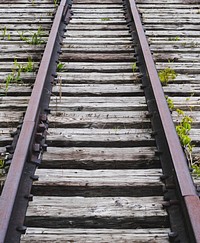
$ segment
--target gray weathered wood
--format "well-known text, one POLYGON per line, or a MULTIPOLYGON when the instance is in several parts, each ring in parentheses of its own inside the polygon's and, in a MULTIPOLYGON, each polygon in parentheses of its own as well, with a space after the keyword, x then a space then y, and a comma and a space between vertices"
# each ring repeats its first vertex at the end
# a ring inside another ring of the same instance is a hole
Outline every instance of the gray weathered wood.
POLYGON ((138 129, 93 129, 62 129, 56 129, 50 128, 48 131, 48 136, 47 143, 51 146, 103 146, 112 147, 133 146, 139 146, 155 145, 155 141, 151 136, 145 128, 144 130, 138 129))
MULTIPOLYGON (((59 73, 59 75, 57 79, 56 79, 58 82, 63 84, 68 83, 74 84, 79 83, 79 84, 84 83, 90 84, 91 83, 100 83, 98 84, 115 83, 137 83, 141 81, 141 77, 140 74, 136 73, 113 73, 107 72, 109 73, 99 72, 89 72, 91 73, 85 72, 72 72, 66 73, 62 72, 64 73, 59 73)), ((104 56, 102 53, 101 61, 104 60, 103 57, 104 56)), ((78 55, 77 53, 77 57, 78 59, 78 55)), ((128 60, 130 60, 129 57, 128 60)))
POLYGON ((127 242, 132 243, 145 243, 149 241, 156 243, 169 243, 168 237, 169 229, 161 229, 157 228, 153 229, 133 229, 129 230, 125 229, 121 230, 122 229, 75 229, 71 228, 67 229, 61 229, 51 228, 53 229, 45 228, 28 228, 25 235, 22 237, 21 242, 24 243, 47 243, 51 242, 62 243, 73 241, 81 243, 89 243, 94 242, 101 243, 112 242, 123 243, 127 242))
POLYGON ((48 147, 47 153, 44 153, 42 166, 49 168, 86 168, 90 169, 109 168, 109 169, 114 168, 118 168, 122 169, 129 168, 129 169, 134 168, 134 169, 139 168, 145 168, 149 167, 150 168, 159 166, 159 161, 155 154, 155 147, 142 147, 134 148, 136 147, 124 148, 115 148, 103 147, 99 148, 85 147, 64 147, 66 148, 60 147, 48 147))
POLYGON ((40 169, 36 171, 39 177, 39 181, 35 182, 33 186, 32 191, 35 195, 46 196, 44 195, 71 196, 84 196, 88 197, 101 196, 134 196, 141 197, 145 196, 162 195, 162 189, 163 185, 160 180, 162 173, 160 169, 142 170, 85 170, 49 169, 40 169))
MULTIPOLYGON (((131 96, 143 93, 141 89, 140 85, 132 84, 62 84, 62 88, 58 83, 57 85, 53 87, 53 91, 58 97, 61 93, 62 96, 67 96, 74 95, 74 96, 78 95, 83 96, 89 94, 94 96, 97 95, 104 95, 114 96, 117 94, 118 96, 122 95, 126 96, 130 95, 131 96)), ((198 85, 194 85, 192 90, 191 88, 191 92, 198 92, 198 85)), ((12 90, 12 88, 9 89, 12 90)))
POLYGON ((60 197, 34 197, 34 203, 30 203, 27 216, 31 217, 37 216, 38 214, 42 217, 62 217, 66 214, 66 217, 81 217, 79 216, 93 217, 97 216, 102 217, 110 217, 112 216, 117 217, 121 217, 123 216, 128 217, 132 216, 137 217, 143 217, 144 214, 147 218, 148 215, 154 216, 156 214, 153 212, 157 211, 157 216, 165 216, 166 214, 161 208, 161 204, 163 201, 162 197, 143 197, 143 200, 141 202, 141 198, 124 197, 120 198, 110 198, 108 197, 104 198, 100 198, 97 202, 96 198, 70 197, 66 198, 60 197), (55 206, 56 204, 55 210, 49 210, 51 206, 55 206), (107 207, 108 204, 111 207, 107 207))
POLYGON ((61 110, 61 107, 57 108, 58 112, 54 108, 54 112, 49 116, 50 126, 58 128, 60 127, 89 128, 96 128, 100 129, 106 128, 110 128, 115 130, 120 129, 141 128, 145 128, 150 126, 150 120, 146 118, 146 113, 143 111, 134 111, 136 112, 125 111, 125 108, 121 106, 115 107, 112 105, 109 109, 105 106, 97 109, 97 107, 93 108, 88 106, 84 108, 79 106, 75 107, 67 108, 66 105, 61 110), (83 109, 83 111, 81 112, 77 110, 83 109), (71 110, 70 112, 67 112, 67 109, 71 110), (94 112, 91 110, 97 110, 94 112), (124 111, 118 111, 122 109, 124 111), (72 111, 76 110, 78 112, 72 111), (106 113, 106 109, 108 110, 106 113))

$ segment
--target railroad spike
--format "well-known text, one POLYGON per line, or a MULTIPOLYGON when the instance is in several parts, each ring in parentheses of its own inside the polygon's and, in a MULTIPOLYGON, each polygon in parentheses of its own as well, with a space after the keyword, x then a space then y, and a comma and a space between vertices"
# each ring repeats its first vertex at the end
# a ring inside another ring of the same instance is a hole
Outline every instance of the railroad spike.
POLYGON ((163 193, 167 193, 168 191, 168 190, 164 184, 163 186, 163 193))
POLYGON ((41 142, 42 140, 43 138, 44 140, 44 135, 41 133, 36 133, 36 137, 35 138, 37 142, 41 142))
POLYGON ((164 174, 160 176, 161 181, 164 181, 169 178, 169 176, 164 174))
POLYGON ((163 202, 162 205, 164 209, 165 209, 171 206, 170 201, 165 201, 167 202, 163 202))
POLYGON ((172 183, 168 183, 164 186, 166 186, 166 189, 174 189, 175 187, 176 186, 172 183))
POLYGON ((27 199, 29 200, 27 201, 33 201, 33 195, 31 194, 27 195, 25 195, 24 198, 27 199))
POLYGON ((20 226, 15 229, 22 234, 25 234, 27 229, 27 227, 25 226, 20 226))
POLYGON ((39 125, 37 131, 40 133, 44 133, 46 129, 46 127, 44 123, 40 124, 39 125))
POLYGON ((172 239, 176 238, 178 235, 178 233, 176 232, 169 232, 168 235, 169 238, 172 239))
POLYGON ((179 205, 179 201, 177 200, 170 200, 170 204, 173 205, 179 205))
POLYGON ((153 117, 153 113, 147 113, 145 114, 146 118, 152 118, 153 117))
POLYGON ((33 146, 33 151, 36 152, 40 152, 41 151, 41 147, 39 143, 35 143, 33 146))
POLYGON ((140 89, 144 90, 144 89, 148 87, 144 85, 142 85, 141 84, 140 89))
POLYGON ((12 138, 18 134, 19 133, 16 129, 16 131, 10 133, 10 135, 12 138))
POLYGON ((47 151, 47 149, 48 145, 46 144, 44 144, 42 145, 43 151, 47 151))
MULTIPOLYGON (((48 114, 52 113, 51 112, 51 109, 49 108, 45 108, 44 111, 48 114)), ((45 121, 47 121, 47 115, 45 118, 45 121)), ((42 119, 41 118, 41 120, 42 120, 42 119)), ((44 121, 44 120, 43 119, 43 121, 44 121)))
POLYGON ((155 156, 160 156, 163 152, 159 150, 155 150, 155 156))
POLYGON ((29 179, 32 179, 34 181, 38 181, 39 177, 38 175, 33 175, 29 177, 31 178, 29 179))
POLYGON ((138 76, 139 78, 143 78, 143 74, 139 74, 138 76))
POLYGON ((200 186, 196 185, 196 189, 199 194, 200 192, 200 186))
POLYGON ((52 74, 52 77, 57 78, 59 76, 56 74, 52 74))
POLYGON ((157 131, 152 131, 151 136, 152 137, 154 137, 159 134, 158 133, 157 131))
POLYGON ((12 162, 12 160, 7 160, 6 162, 5 160, 5 165, 8 166, 10 166, 12 162))
POLYGON ((5 161, 12 160, 13 156, 13 154, 7 154, 5 158, 5 161))
POLYGON ((31 161, 31 163, 37 165, 35 166, 39 166, 41 163, 41 159, 33 158, 35 159, 31 159, 30 163, 31 161))
POLYGON ((170 201, 170 199, 169 195, 164 194, 164 201, 170 201))
POLYGON ((14 151, 14 149, 12 145, 7 145, 6 148, 6 152, 11 153, 15 152, 14 151))
POLYGON ((17 130, 21 130, 22 126, 22 124, 21 124, 17 126, 17 130))

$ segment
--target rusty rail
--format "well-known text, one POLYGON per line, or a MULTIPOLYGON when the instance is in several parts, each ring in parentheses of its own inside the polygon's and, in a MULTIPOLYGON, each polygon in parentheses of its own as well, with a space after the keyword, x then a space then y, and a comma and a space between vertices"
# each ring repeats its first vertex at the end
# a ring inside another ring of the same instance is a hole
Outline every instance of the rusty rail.
MULTIPOLYGON (((48 107, 50 98, 52 84, 54 79, 53 75, 56 73, 56 62, 58 58, 64 28, 70 16, 70 2, 62 0, 58 8, 48 41, 36 79, 24 120, 22 128, 9 171, 0 200, 0 243, 16 243, 20 241, 21 234, 25 232, 25 227, 23 226, 25 214, 28 202, 31 198, 30 191, 33 180, 37 179, 34 175, 35 169, 41 160, 41 156, 46 147, 44 138, 48 123, 46 117, 49 111, 48 107)), ((177 135, 158 75, 155 66, 137 9, 134 0, 127 0, 131 12, 129 21, 133 21, 138 42, 137 51, 141 64, 140 68, 143 74, 143 86, 147 101, 149 111, 155 136, 158 146, 157 154, 159 154, 161 159, 166 186, 170 187, 168 181, 172 182, 171 188, 173 188, 173 182, 178 190, 177 196, 178 202, 181 206, 183 214, 187 224, 188 236, 191 243, 195 242, 200 243, 200 201, 188 169, 187 162, 177 135)), ((169 201, 169 206, 173 204, 169 201)))
POLYGON ((19 138, 16 147, 2 193, 0 199, 0 243, 16 243, 20 241, 21 234, 25 232, 26 229, 23 225, 28 202, 31 198, 30 191, 33 180, 37 179, 34 175, 35 169, 41 160, 41 156, 46 147, 44 138, 48 123, 46 117, 49 111, 48 108, 53 80, 56 69, 61 43, 66 23, 70 17, 70 2, 66 0, 62 0, 57 10, 45 50, 43 56, 37 75, 23 123, 19 138))
MULTIPOLYGON (((141 68, 144 74, 143 81, 143 87, 146 97, 149 111, 151 118, 155 136, 158 146, 158 150, 157 152, 160 156, 164 173, 164 177, 166 181, 173 175, 173 179, 172 182, 175 182, 178 193, 177 197, 179 202, 175 202, 181 205, 182 213, 184 216, 188 232, 189 242, 194 243, 192 242, 200 243, 200 201, 188 168, 187 161, 175 129, 167 103, 155 66, 149 46, 145 34, 136 5, 135 0, 128 0, 129 9, 130 13, 129 16, 133 21, 139 46, 137 47, 137 51, 140 57, 142 55, 144 64, 141 68)), ((174 205, 169 199, 168 206, 174 205)), ((173 237, 177 237, 176 233, 173 237)))

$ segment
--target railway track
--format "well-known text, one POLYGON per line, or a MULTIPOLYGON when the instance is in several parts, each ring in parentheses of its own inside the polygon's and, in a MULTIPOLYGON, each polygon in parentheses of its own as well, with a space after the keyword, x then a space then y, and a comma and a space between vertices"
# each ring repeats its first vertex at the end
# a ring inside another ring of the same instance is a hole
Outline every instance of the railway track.
MULTIPOLYGON (((182 110, 185 114, 187 116, 191 117, 193 121, 190 133, 190 137, 192 141, 193 149, 191 155, 190 163, 194 165, 199 165, 199 117, 199 90, 198 85, 200 72, 198 67, 200 62, 199 55, 200 51, 199 32, 197 27, 199 20, 199 1, 170 1, 166 2, 161 0, 162 1, 137 1, 137 5, 141 15, 144 27, 146 30, 146 35, 148 38, 151 50, 153 54, 155 63, 158 71, 169 68, 177 74, 175 80, 169 80, 168 84, 163 87, 165 94, 173 101, 175 109, 172 113, 172 117, 175 124, 179 123, 181 118, 177 114, 176 109, 182 110)), ((194 175, 193 178, 199 194, 199 178, 194 175)))
MULTIPOLYGON (((142 29, 134 2, 129 6, 129 2, 109 1, 75 0, 72 5, 73 16, 67 27, 61 49, 59 44, 62 40, 64 24, 68 23, 71 13, 71 2, 62 1, 58 10, 36 79, 29 105, 23 121, 22 129, 0 200, 0 216, 8 223, 1 222, 1 242, 18 242, 22 233, 27 233, 21 238, 21 242, 167 242, 199 242, 199 199, 188 170, 186 160, 176 134, 165 99, 142 29), (28 201, 32 199, 30 192, 32 181, 34 181, 31 191, 33 198, 29 205, 25 221, 24 215, 28 201), (8 183, 13 180, 13 175, 16 175, 14 180, 15 190, 8 183), (48 55, 52 50, 51 63, 47 65, 48 55), (18 194, 15 203, 10 202, 11 198, 15 199, 14 193, 18 194), (16 167, 20 167, 22 174, 16 173, 16 167), (56 62, 58 63, 58 51, 60 55, 56 74, 56 62), (23 189, 22 193, 17 187, 17 183, 23 189), (44 90, 39 86, 44 81, 44 90), (36 166, 40 167, 34 176, 36 166), (7 190, 12 193, 9 199, 7 190), (35 101, 39 92, 39 101, 35 101), (9 222, 9 216, 15 219, 9 222), (37 104, 42 106, 37 109, 37 104)), ((138 1, 138 5, 142 12, 145 23, 146 8, 152 7, 151 3, 144 5, 142 1, 138 1)), ((9 87, 6 98, 8 99, 12 86, 9 87)), ((13 91, 19 90, 19 86, 14 85, 13 91)), ((19 115, 14 126, 19 122, 19 115)), ((27 106, 23 104, 23 112, 27 106)), ((7 137, 7 143, 12 140, 7 137)))
MULTIPOLYGON (((198 85, 200 72, 198 67, 200 61, 199 57, 200 49, 200 35, 198 30, 199 14, 199 1, 180 1, 168 1, 167 3, 164 1, 137 1, 137 5, 142 17, 144 26, 150 45, 151 50, 153 54, 156 65, 158 71, 170 68, 176 72, 177 77, 173 80, 169 80, 168 84, 163 87, 165 94, 169 96, 174 102, 175 107, 184 111, 186 115, 190 116, 194 119, 190 133, 193 143, 195 146, 193 152, 193 158, 194 162, 199 160, 199 138, 198 134, 199 118, 199 104, 198 100, 199 92, 198 85)), ((178 120, 176 112, 172 112, 172 118, 176 124, 178 120)))
POLYGON ((37 1, 17 1, 17 3, 13 3, 13 1, 1 1, 0 6, 1 15, 0 22, 0 44, 1 48, 0 61, 0 77, 1 81, 0 86, 0 123, 1 131, 0 148, 1 158, 3 159, 6 153, 5 146, 7 146, 7 152, 14 150, 8 146, 11 146, 12 140, 10 134, 16 131, 17 126, 22 124, 23 114, 26 110, 38 68, 51 27, 52 23, 52 15, 55 11, 55 6, 53 2, 49 0, 43 2, 42 4, 37 1), (46 12, 44 14, 44 8, 46 12))

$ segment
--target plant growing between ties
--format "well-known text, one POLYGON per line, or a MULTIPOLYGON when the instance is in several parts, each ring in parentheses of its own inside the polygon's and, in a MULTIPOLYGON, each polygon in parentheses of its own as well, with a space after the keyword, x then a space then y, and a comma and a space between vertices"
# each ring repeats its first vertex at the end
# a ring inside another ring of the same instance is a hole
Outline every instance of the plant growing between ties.
POLYGON ((137 69, 137 65, 136 62, 132 64, 132 70, 134 73, 137 69))
MULTIPOLYGON (((0 158, 0 176, 3 176, 4 174, 4 172, 5 162, 3 158, 0 158)), ((1 188, 1 184, 0 186, 1 188)))
POLYGON ((32 34, 30 44, 35 45, 43 44, 44 42, 44 40, 42 38, 42 33, 43 35, 42 28, 41 26, 40 26, 37 31, 38 32, 36 32, 32 34))
POLYGON ((25 64, 24 65, 19 63, 18 62, 16 58, 14 60, 14 68, 12 69, 12 73, 8 75, 5 79, 5 94, 6 92, 7 94, 10 83, 15 83, 21 81, 21 73, 33 72, 34 70, 34 64, 31 58, 32 57, 28 57, 28 62, 25 64))
POLYGON ((176 125, 176 131, 179 137, 181 143, 185 151, 189 162, 192 167, 192 156, 193 144, 192 146, 191 141, 192 141, 189 135, 190 129, 191 131, 191 126, 193 122, 193 119, 190 117, 185 115, 185 113, 181 110, 177 109, 176 112, 179 114, 177 115, 182 117, 182 118, 178 125, 176 125))
POLYGON ((176 72, 172 69, 169 67, 165 68, 164 70, 160 70, 158 73, 159 78, 163 86, 164 84, 164 86, 168 85, 168 82, 174 80, 177 76, 176 72))
POLYGON ((33 72, 34 70, 34 62, 33 62, 31 57, 28 57, 28 62, 26 63, 28 64, 22 65, 22 71, 26 73, 27 72, 33 72))
POLYGON ((170 110, 171 113, 174 109, 174 104, 172 99, 171 99, 167 96, 166 95, 166 99, 168 106, 170 110))
POLYGON ((18 32, 19 35, 21 40, 22 40, 31 45, 37 45, 44 44, 45 42, 42 38, 43 33, 41 25, 36 32, 28 32, 31 34, 28 38, 28 36, 25 36, 25 32, 24 31, 20 32, 18 32))
MULTIPOLYGON (((168 105, 169 108, 171 112, 176 112, 181 119, 176 126, 176 131, 179 138, 182 146, 186 155, 187 159, 189 163, 189 167, 193 169, 193 174, 197 176, 200 176, 200 165, 199 161, 194 161, 193 158, 192 154, 194 145, 192 145, 192 140, 190 136, 190 132, 192 127, 193 119, 189 116, 185 115, 184 111, 180 109, 175 109, 175 107, 173 101, 173 100, 168 97, 166 97, 166 98, 168 105)), ((188 99, 189 98, 185 99, 188 100, 188 99)))
POLYGON ((9 34, 6 27, 6 25, 2 31, 2 40, 6 40, 4 39, 10 40, 11 39, 10 34, 10 32, 9 34))
POLYGON ((65 64, 60 62, 57 64, 57 68, 56 71, 59 72, 63 70, 64 65, 65 64))
POLYGON ((54 6, 57 7, 58 5, 58 0, 54 0, 54 6))
POLYGON ((169 37, 169 41, 179 41, 180 39, 180 37, 178 36, 174 37, 169 37))
POLYGON ((101 18, 101 21, 109 21, 111 19, 108 17, 104 17, 106 18, 101 18))

